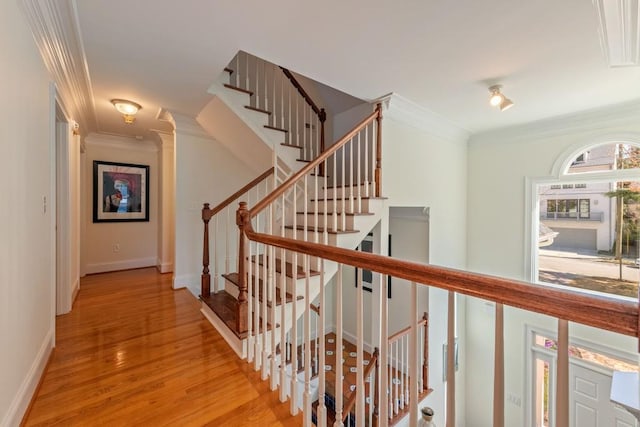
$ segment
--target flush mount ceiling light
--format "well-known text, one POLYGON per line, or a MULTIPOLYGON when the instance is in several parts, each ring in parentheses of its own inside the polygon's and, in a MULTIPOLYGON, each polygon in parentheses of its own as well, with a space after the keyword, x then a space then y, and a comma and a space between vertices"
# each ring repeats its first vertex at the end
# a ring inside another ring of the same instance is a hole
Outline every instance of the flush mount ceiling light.
POLYGON ((640 8, 637 0, 594 0, 593 3, 596 8, 599 20, 599 29, 601 44, 610 67, 640 66, 640 8))
POLYGON ((123 116, 125 123, 132 124, 135 120, 135 114, 142 108, 140 104, 130 101, 122 99, 112 99, 111 102, 114 106, 123 116))
POLYGON ((499 107, 501 111, 505 111, 514 105, 512 101, 504 96, 501 92, 502 85, 494 85, 489 88, 490 96, 489 101, 491 106, 499 107))

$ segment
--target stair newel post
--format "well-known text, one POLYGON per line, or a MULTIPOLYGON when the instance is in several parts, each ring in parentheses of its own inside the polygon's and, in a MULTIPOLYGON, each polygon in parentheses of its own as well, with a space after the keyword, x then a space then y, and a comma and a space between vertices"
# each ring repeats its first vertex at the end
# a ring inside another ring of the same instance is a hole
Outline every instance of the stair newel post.
POLYGON ((236 223, 239 228, 239 244, 238 267, 239 293, 237 303, 236 330, 240 333, 247 332, 248 314, 248 292, 247 288, 246 267, 247 262, 246 255, 246 247, 248 243, 245 234, 246 227, 250 227, 250 217, 246 202, 239 202, 239 208, 236 213, 236 223))
MULTIPOLYGON (((324 108, 321 108, 320 112, 318 116, 320 123, 320 139, 319 154, 323 153, 325 149, 325 130, 326 112, 324 108)), ((319 173, 321 176, 325 175, 325 166, 323 161, 319 166, 319 173)))
POLYGON ((423 315, 424 326, 423 341, 423 350, 422 373, 422 391, 428 388, 428 368, 429 364, 428 360, 429 350, 429 339, 428 330, 429 326, 428 313, 425 312, 423 315))
POLYGON ((210 273, 209 266, 210 262, 209 247, 209 222, 211 218, 211 210, 209 207, 209 203, 205 203, 202 210, 202 218, 204 225, 203 250, 203 269, 201 277, 201 297, 206 298, 210 296, 210 273))
POLYGON ((382 104, 378 103, 376 107, 377 114, 376 121, 377 128, 376 145, 376 159, 375 182, 375 197, 381 197, 381 179, 382 157, 382 104))

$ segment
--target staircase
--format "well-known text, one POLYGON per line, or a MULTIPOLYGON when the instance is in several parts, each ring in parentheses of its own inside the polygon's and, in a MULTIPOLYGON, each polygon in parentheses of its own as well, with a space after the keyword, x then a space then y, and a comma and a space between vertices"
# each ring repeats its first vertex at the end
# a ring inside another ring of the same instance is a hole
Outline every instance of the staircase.
MULTIPOLYGON (((318 165, 311 164, 324 149, 324 131, 325 111, 316 106, 290 72, 240 52, 218 81, 211 86, 210 92, 222 100, 273 152, 273 172, 262 174, 254 185, 227 199, 225 208, 203 209, 205 224, 224 209, 234 210, 237 201, 249 202, 248 209, 265 200, 246 200, 254 186, 264 185, 260 197, 298 175, 289 187, 288 192, 256 214, 252 221, 254 230, 295 239, 352 249, 358 245, 380 220, 386 207, 385 199, 377 196, 375 180, 375 120, 380 116, 378 108, 368 121, 344 141, 339 152, 318 165)), ((310 305, 319 295, 322 288, 334 278, 338 269, 334 262, 326 262, 321 267, 318 260, 254 244, 234 243, 224 245, 227 252, 245 252, 240 256, 225 255, 226 272, 214 272, 214 289, 210 289, 211 280, 207 265, 203 274, 202 311, 240 356, 254 362, 256 369, 262 369, 264 378, 271 376, 274 384, 283 379, 269 373, 276 371, 279 351, 276 337, 287 336, 293 341, 290 345, 297 348, 298 320, 305 317, 310 305), (237 309, 239 299, 246 304, 246 309, 237 309), (219 274, 224 280, 224 287, 217 283, 219 274), (243 290, 243 277, 247 285, 243 290)), ((294 351, 292 366, 299 365, 294 351)), ((205 240, 207 246, 210 239, 207 228, 205 240)))
MULTIPOLYGON (((343 419, 347 426, 354 422, 357 407, 360 411, 360 417, 370 425, 377 414, 373 404, 377 390, 377 349, 373 356, 363 350, 349 352, 354 360, 340 363, 330 355, 343 340, 341 329, 331 343, 326 341, 324 307, 334 302, 325 301, 324 287, 333 280, 342 288, 342 272, 337 263, 250 241, 245 236, 249 232, 348 249, 356 249, 378 223, 386 218, 386 200, 381 195, 380 143, 381 135, 381 105, 339 140, 325 148, 324 124, 326 117, 324 109, 318 108, 291 72, 240 52, 210 90, 253 131, 272 152, 272 167, 212 210, 207 203, 201 212, 205 227, 201 300, 203 313, 218 330, 240 357, 246 359, 269 380, 272 389, 279 388, 282 402, 290 398, 292 414, 301 409, 322 426, 326 420, 343 419), (356 405, 356 389, 364 391, 370 397, 356 405), (336 387, 325 391, 326 375, 336 387), (213 278, 210 269, 210 250, 213 246, 213 278), (363 378, 354 373, 362 368, 363 378), (369 383, 364 382, 364 377, 376 380, 369 383)), ((408 409, 408 378, 406 374, 389 393, 390 414, 400 414, 408 409)), ((423 396, 428 392, 425 374, 419 381, 423 396)), ((390 375, 408 365, 407 359, 389 370, 390 375)), ((357 347, 345 340, 343 346, 363 349, 361 341, 357 347)), ((426 328, 422 341, 427 340, 426 328)))

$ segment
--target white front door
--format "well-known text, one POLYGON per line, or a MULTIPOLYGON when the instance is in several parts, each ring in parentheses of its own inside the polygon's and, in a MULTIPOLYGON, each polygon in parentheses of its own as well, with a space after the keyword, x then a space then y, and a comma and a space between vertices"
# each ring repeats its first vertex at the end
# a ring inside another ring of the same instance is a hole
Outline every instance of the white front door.
POLYGON ((609 401, 612 378, 610 374, 602 372, 596 368, 591 368, 572 361, 570 365, 570 426, 575 427, 637 427, 637 422, 631 414, 609 401))

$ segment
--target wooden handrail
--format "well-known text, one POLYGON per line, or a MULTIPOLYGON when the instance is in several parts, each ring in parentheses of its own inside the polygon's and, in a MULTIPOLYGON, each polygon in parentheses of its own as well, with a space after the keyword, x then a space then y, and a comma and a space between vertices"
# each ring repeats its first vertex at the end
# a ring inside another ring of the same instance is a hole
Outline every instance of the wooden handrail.
POLYGON ((208 204, 205 204, 206 211, 204 208, 203 210, 203 220, 205 220, 205 210, 206 212, 207 220, 208 220, 241 196, 262 181, 274 173, 275 168, 272 166, 260 175, 245 185, 240 189, 227 198, 212 209, 208 208, 208 204))
POLYGON ((432 286, 477 298, 488 300, 518 308, 567 320, 598 328, 631 336, 638 337, 639 326, 638 303, 619 300, 610 297, 590 295, 580 292, 567 289, 562 289, 465 271, 417 263, 379 255, 255 232, 251 227, 248 216, 243 220, 248 222, 245 232, 250 240, 373 271, 425 285, 432 286))
POLYGON ((320 307, 313 304, 310 304, 309 306, 311 310, 315 312, 315 313, 319 315, 320 313, 320 307))
POLYGON ((321 122, 326 119, 326 113, 324 119, 321 116, 323 115, 322 111, 315 103, 295 77, 289 70, 281 66, 280 67, 285 75, 291 82, 293 86, 297 89, 300 94, 311 107, 318 116, 321 122))
MULTIPOLYGON (((391 336, 388 338, 388 342, 391 343, 399 338, 404 335, 408 334, 411 330, 411 326, 409 326, 395 333, 391 336)), ((426 324, 426 320, 424 317, 418 321, 417 324, 418 327, 423 325, 426 324)))
MULTIPOLYGON (((271 167, 223 201, 211 210, 209 203, 204 203, 201 214, 204 225, 203 242, 203 270, 201 276, 201 297, 208 298, 211 293, 211 276, 209 267, 210 261, 209 234, 209 222, 213 216, 219 212, 263 180, 274 173, 274 167, 271 167)), ((245 238, 241 234, 240 239, 245 238)))
MULTIPOLYGON (((355 403, 357 395, 357 388, 353 392, 347 401, 344 407, 343 412, 343 417, 342 421, 345 421, 349 415, 355 403)), ((375 367, 379 354, 379 349, 375 348, 370 360, 363 374, 363 378, 368 377, 371 373, 371 372, 375 367)))
POLYGON ((382 108, 381 104, 377 104, 375 111, 364 119, 355 127, 341 138, 329 148, 321 153, 318 157, 305 166, 266 196, 252 208, 249 211, 250 218, 254 217, 265 208, 272 203, 287 190, 290 188, 301 178, 323 162, 349 141, 373 120, 380 116, 382 108))

